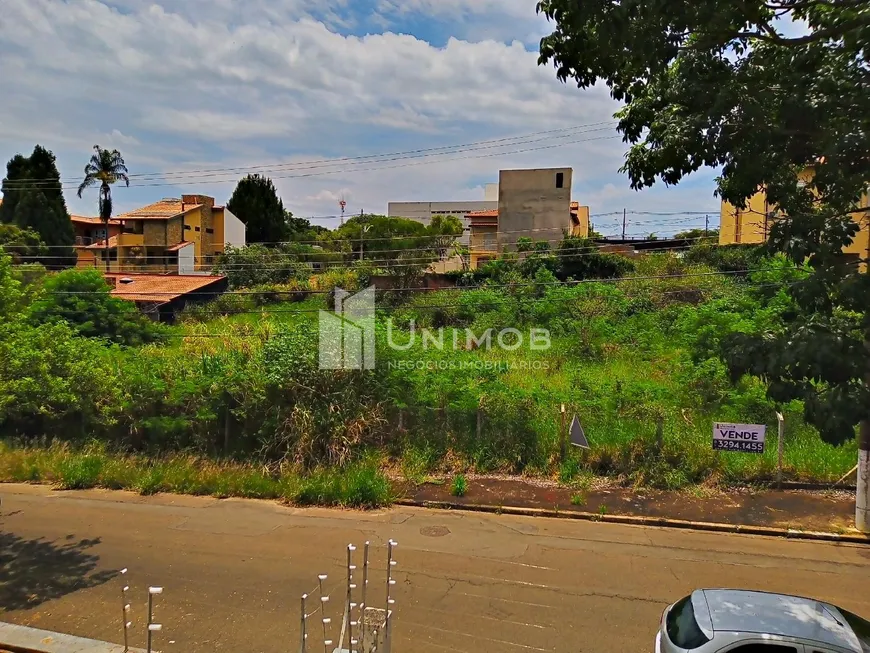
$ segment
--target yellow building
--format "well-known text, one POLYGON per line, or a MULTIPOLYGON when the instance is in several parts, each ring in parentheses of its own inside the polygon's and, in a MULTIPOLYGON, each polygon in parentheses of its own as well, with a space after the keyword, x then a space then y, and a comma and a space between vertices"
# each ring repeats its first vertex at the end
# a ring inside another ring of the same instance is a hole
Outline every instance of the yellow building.
MULTIPOLYGON (((723 200, 721 204, 719 245, 744 244, 759 244, 767 241, 773 221, 778 214, 776 207, 768 203, 765 191, 761 191, 749 198, 745 209, 740 209, 723 200)), ((853 218, 860 224, 860 229, 850 246, 844 248, 844 253, 862 258, 870 258, 870 204, 866 193, 857 208, 867 208, 868 211, 854 213, 853 218)), ((812 170, 808 170, 801 175, 802 182, 808 182, 812 177, 812 170)))
POLYGON ((570 206, 571 222, 571 235, 576 237, 585 238, 589 238, 590 226, 590 210, 588 206, 580 206, 578 202, 571 202, 570 206))
POLYGON ((498 209, 482 211, 474 211, 466 214, 470 229, 469 255, 470 257, 469 266, 472 270, 476 269, 484 262, 497 258, 498 254, 498 209))
MULTIPOLYGON (((181 199, 167 198, 133 211, 115 217, 121 225, 120 233, 109 237, 109 252, 110 270, 114 272, 150 272, 188 274, 198 271, 210 270, 216 255, 222 253, 227 245, 245 246, 245 226, 225 207, 214 205, 214 198, 202 195, 183 195, 181 199)), ((105 240, 99 240, 79 250, 79 265, 105 266, 105 240)))

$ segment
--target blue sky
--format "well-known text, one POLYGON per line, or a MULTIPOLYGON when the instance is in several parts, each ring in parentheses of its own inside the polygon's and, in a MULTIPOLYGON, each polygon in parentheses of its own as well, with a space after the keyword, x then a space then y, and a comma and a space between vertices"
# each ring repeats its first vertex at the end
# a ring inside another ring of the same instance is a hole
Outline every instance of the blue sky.
MULTIPOLYGON (((116 208, 121 211, 185 192, 208 194, 226 202, 237 179, 249 170, 272 175, 286 206, 301 216, 328 216, 338 213, 338 199, 345 197, 348 212, 385 212, 387 201, 483 199, 483 183, 497 180, 499 168, 567 166, 574 167, 573 199, 591 206, 593 214, 628 211, 717 211, 712 171, 701 172, 678 187, 633 192, 619 171, 625 147, 612 128, 612 114, 619 108, 601 87, 584 91, 557 82, 553 70, 536 66, 537 42, 549 27, 535 12, 535 0, 246 0, 4 0, 0 20, 0 57, 4 62, 4 100, 0 109, 0 156, 5 160, 40 143, 56 152, 71 213, 94 214, 96 193, 77 199, 73 190, 94 144, 121 149, 134 176, 132 187, 116 191, 116 208), (347 161, 351 158, 465 144, 465 149, 381 162, 347 161), (513 141, 469 149, 467 143, 516 137, 513 141)), ((703 216, 682 220, 630 214, 629 234, 665 233, 705 222, 703 216)), ((619 231, 622 216, 592 219, 606 234, 619 231)))

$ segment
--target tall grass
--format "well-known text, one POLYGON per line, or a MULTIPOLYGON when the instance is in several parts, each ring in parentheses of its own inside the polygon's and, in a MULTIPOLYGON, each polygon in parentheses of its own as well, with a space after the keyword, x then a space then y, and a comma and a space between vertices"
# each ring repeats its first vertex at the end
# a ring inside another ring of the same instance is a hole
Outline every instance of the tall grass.
POLYGON ((149 495, 160 492, 221 497, 237 497, 261 499, 281 499, 295 504, 371 508, 387 505, 393 500, 393 490, 388 480, 379 470, 375 461, 363 460, 339 468, 319 469, 303 474, 284 469, 276 474, 255 465, 227 462, 216 462, 195 456, 177 455, 154 458, 110 453, 102 443, 93 443, 78 449, 67 444, 53 444, 47 447, 26 447, 0 442, 0 482, 31 482, 52 483, 62 489, 86 489, 91 488, 126 489, 149 495))

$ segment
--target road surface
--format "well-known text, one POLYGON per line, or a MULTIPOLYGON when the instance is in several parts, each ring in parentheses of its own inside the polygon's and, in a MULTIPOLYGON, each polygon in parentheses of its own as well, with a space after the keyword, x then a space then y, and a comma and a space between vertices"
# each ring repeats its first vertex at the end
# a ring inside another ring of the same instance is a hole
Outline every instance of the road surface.
MULTIPOLYGON (((735 586, 815 596, 870 616, 866 579, 870 577, 870 547, 558 520, 400 508, 369 513, 291 508, 269 502, 166 496, 146 498, 118 491, 55 492, 43 487, 0 485, 0 620, 117 642, 121 640, 120 568, 128 566, 134 622, 132 645, 142 646, 147 585, 165 586, 156 604, 156 620, 165 624, 154 645, 162 651, 185 653, 227 651, 275 653, 298 649, 299 597, 315 588, 318 573, 328 573, 333 624, 339 623, 347 543, 372 543, 369 604, 384 604, 385 542, 396 539, 396 612, 393 653, 461 653, 596 652, 651 651, 657 624, 664 606, 700 586, 735 586)), ((319 653, 323 641, 318 617, 311 619, 309 651, 319 653)))

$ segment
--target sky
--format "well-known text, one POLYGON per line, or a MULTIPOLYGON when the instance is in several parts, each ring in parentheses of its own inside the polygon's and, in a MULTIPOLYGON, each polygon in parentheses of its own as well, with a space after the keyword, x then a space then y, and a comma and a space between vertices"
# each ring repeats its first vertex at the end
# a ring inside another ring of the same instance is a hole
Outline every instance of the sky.
POLYGON ((656 216, 649 213, 711 212, 711 227, 719 221, 713 170, 702 170, 675 187, 631 191, 627 177, 619 172, 626 148, 616 131, 613 115, 619 108, 602 86, 584 90, 557 81, 553 68, 537 65, 537 43, 553 27, 535 12, 534 0, 99 0, 4 0, 0 20, 0 59, 4 84, 0 115, 0 157, 5 161, 39 143, 56 153, 70 213, 95 215, 98 192, 89 189, 80 200, 74 192, 94 144, 121 150, 132 176, 131 187, 114 190, 115 213, 184 193, 211 195, 224 204, 239 178, 250 171, 270 175, 289 211, 333 227, 342 197, 349 213, 386 213, 388 201, 483 200, 485 183, 497 182, 499 168, 573 167, 573 199, 591 207, 595 229, 608 235, 620 232, 623 208, 628 211, 628 235, 664 234, 704 224, 704 216, 656 216))

